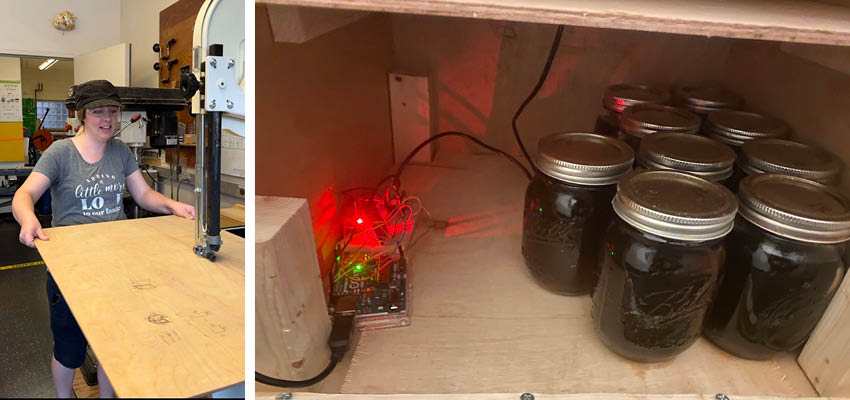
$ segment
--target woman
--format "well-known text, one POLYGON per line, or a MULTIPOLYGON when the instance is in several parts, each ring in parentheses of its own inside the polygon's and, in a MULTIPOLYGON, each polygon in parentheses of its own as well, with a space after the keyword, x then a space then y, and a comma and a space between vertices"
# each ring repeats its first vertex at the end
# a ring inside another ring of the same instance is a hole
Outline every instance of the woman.
MULTIPOLYGON (((122 199, 125 187, 143 209, 162 214, 171 214, 190 219, 194 219, 194 208, 187 204, 176 202, 151 189, 142 177, 130 149, 113 135, 119 125, 121 105, 117 91, 112 84, 104 80, 85 82, 77 87, 77 116, 83 125, 78 134, 69 140, 57 141, 46 150, 23 185, 16 191, 12 205, 14 217, 21 226, 19 242, 34 248, 34 240, 49 240, 34 213, 34 204, 49 187, 51 191, 54 227, 125 219, 122 199)), ((87 342, 48 270, 47 289, 54 344, 51 368, 58 397, 72 397, 72 385, 75 369, 81 366, 85 357, 87 342)), ((103 369, 97 368, 100 397, 114 397, 114 392, 103 369)))

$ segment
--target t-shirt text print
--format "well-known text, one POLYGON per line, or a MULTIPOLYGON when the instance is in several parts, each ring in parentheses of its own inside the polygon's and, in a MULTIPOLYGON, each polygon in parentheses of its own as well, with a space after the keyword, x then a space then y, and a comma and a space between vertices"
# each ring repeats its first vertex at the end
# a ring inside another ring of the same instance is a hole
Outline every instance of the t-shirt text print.
POLYGON ((89 163, 84 160, 71 139, 64 139, 54 143, 45 151, 33 170, 48 177, 51 183, 50 189, 53 219, 53 226, 61 226, 118 220, 127 218, 122 208, 123 198, 126 187, 126 177, 138 170, 136 162, 127 145, 117 139, 108 140, 103 158, 95 163, 89 163))
POLYGON ((97 174, 85 180, 85 183, 77 186, 74 193, 76 198, 80 199, 82 215, 87 216, 101 216, 113 214, 121 212, 122 208, 122 200, 125 184, 117 182, 117 177, 113 174, 97 174), (110 200, 114 199, 114 203, 106 200, 110 200))

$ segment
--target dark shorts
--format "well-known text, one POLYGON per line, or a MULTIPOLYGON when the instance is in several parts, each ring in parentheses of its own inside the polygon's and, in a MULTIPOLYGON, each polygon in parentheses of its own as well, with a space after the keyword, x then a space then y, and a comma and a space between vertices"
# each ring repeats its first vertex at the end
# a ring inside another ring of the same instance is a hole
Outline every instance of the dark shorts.
POLYGON ((86 354, 87 342, 82 332, 57 285, 48 271, 46 289, 50 312, 50 322, 54 345, 53 354, 57 361, 66 367, 74 369, 78 368, 83 364, 86 354))

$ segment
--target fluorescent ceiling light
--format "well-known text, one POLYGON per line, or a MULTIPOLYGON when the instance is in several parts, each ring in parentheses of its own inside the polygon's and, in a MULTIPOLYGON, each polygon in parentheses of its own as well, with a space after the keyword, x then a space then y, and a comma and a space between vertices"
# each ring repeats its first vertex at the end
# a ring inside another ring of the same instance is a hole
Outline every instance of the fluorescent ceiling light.
POLYGON ((46 60, 38 67, 39 69, 40 70, 45 70, 49 68, 55 64, 58 60, 56 59, 51 58, 46 60))

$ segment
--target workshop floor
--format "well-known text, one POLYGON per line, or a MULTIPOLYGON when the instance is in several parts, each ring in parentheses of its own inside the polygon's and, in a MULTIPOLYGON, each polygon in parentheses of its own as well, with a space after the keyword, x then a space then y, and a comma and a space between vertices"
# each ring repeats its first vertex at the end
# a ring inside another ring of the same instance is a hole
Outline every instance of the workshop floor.
MULTIPOLYGON (((45 265, 27 265, 41 260, 36 251, 18 244, 19 225, 9 217, 0 218, 0 322, 0 371, 0 398, 22 397, 26 398, 39 397, 56 397, 49 365, 52 349, 52 338, 49 326, 49 315, 45 290, 46 270, 45 265)), ((49 227, 49 219, 41 222, 49 227)))

